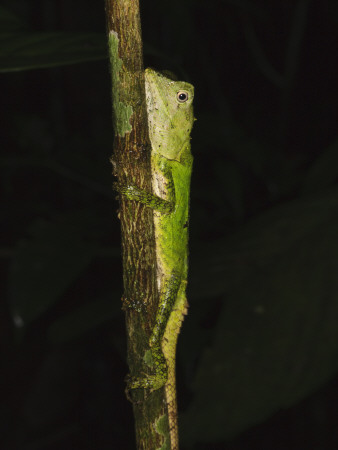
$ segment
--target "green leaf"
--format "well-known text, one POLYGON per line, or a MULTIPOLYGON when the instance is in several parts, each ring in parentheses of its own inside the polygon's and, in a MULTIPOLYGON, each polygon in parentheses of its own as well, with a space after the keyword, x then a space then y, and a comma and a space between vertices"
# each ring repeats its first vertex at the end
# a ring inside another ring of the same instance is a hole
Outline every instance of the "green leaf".
POLYGON ((14 320, 18 326, 26 325, 44 312, 59 299, 90 263, 93 252, 93 245, 85 240, 84 236, 90 224, 90 219, 84 214, 70 214, 52 222, 40 219, 33 224, 31 231, 31 238, 19 241, 10 268, 9 287, 11 308, 14 320))
MULTIPOLYGON (((194 399, 182 417, 182 443, 193 446, 197 441, 214 442, 230 438, 256 424, 265 420, 278 410, 289 407, 309 395, 334 376, 338 368, 338 276, 338 190, 316 198, 301 200, 277 208, 253 221, 237 234, 217 243, 217 254, 212 247, 208 256, 205 250, 204 277, 190 280, 196 297, 191 302, 199 321, 211 316, 210 306, 214 306, 215 326, 199 349, 199 360, 192 386, 194 399), (208 293, 216 297, 217 302, 208 297, 208 293)), ((204 328, 199 324, 201 332, 206 334, 204 328)), ((188 319, 194 322, 194 313, 188 319)))
POLYGON ((107 51, 105 38, 103 34, 91 33, 69 33, 63 32, 31 33, 28 32, 24 33, 0 33, 0 72, 20 71, 24 70, 53 67, 103 59, 107 58, 107 51))

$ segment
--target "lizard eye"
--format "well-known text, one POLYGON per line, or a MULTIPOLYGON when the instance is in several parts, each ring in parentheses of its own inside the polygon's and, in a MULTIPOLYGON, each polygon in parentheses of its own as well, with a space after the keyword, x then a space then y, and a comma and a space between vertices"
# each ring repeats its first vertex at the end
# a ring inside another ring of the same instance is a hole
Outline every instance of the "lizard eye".
POLYGON ((188 92, 186 91, 179 91, 177 94, 177 101, 180 103, 185 103, 188 99, 188 92))

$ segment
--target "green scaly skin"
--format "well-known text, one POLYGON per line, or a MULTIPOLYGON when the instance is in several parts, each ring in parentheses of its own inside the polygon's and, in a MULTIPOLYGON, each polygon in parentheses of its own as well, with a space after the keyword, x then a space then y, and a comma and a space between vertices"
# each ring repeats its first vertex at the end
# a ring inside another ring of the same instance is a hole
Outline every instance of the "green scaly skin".
POLYGON ((157 278, 160 296, 155 322, 149 341, 154 367, 152 373, 139 377, 129 377, 127 389, 145 388, 151 391, 156 390, 165 385, 168 409, 171 449, 178 449, 178 437, 175 374, 175 359, 177 339, 187 307, 185 292, 187 282, 188 260, 188 230, 190 183, 193 158, 190 151, 190 134, 194 121, 192 104, 194 93, 193 85, 185 82, 174 81, 150 68, 145 70, 147 108, 149 132, 151 144, 152 194, 144 191, 133 185, 116 184, 114 188, 130 200, 138 201, 153 209, 154 215, 157 268, 157 278))

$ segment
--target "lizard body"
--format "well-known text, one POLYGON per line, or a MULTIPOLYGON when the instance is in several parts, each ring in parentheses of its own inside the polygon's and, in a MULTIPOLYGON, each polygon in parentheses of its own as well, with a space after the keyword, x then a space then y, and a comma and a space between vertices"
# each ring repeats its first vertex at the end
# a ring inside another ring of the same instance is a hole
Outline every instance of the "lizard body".
POLYGON ((145 192, 134 185, 116 185, 117 190, 131 200, 138 201, 153 209, 155 230, 157 277, 158 289, 160 293, 158 307, 149 343, 153 364, 152 373, 139 377, 129 377, 128 389, 145 388, 152 391, 165 386, 170 433, 171 450, 178 450, 177 408, 175 374, 175 360, 177 339, 184 316, 187 311, 187 302, 185 292, 187 283, 188 261, 188 231, 190 184, 193 159, 190 150, 190 134, 194 120, 192 104, 195 89, 190 83, 175 81, 152 69, 146 69, 145 74, 147 107, 149 134, 151 145, 152 193, 145 192))

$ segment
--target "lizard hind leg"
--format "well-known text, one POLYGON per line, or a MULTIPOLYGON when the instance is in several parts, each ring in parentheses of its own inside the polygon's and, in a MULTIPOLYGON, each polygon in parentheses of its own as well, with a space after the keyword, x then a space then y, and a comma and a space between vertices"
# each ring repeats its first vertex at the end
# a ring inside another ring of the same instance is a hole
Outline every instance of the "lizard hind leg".
POLYGON ((149 341, 153 365, 152 373, 144 375, 143 377, 129 377, 127 389, 129 390, 139 388, 144 388, 152 390, 156 390, 164 386, 168 378, 168 366, 162 348, 162 342, 168 321, 173 309, 181 282, 181 278, 177 272, 173 272, 169 278, 163 283, 163 287, 161 291, 159 302, 155 319, 155 323, 149 341))
POLYGON ((168 367, 162 348, 162 342, 170 316, 173 311, 174 305, 176 301, 181 281, 181 278, 177 272, 173 271, 170 277, 164 281, 160 297, 155 320, 155 324, 149 341, 156 374, 160 383, 160 379, 163 386, 166 382, 168 377, 168 367))
POLYGON ((162 339, 170 316, 173 310, 174 305, 177 298, 178 292, 181 282, 181 278, 179 274, 175 271, 173 271, 169 278, 164 281, 160 296, 159 302, 155 319, 155 324, 149 341, 150 347, 155 348, 158 346, 161 347, 162 339))

